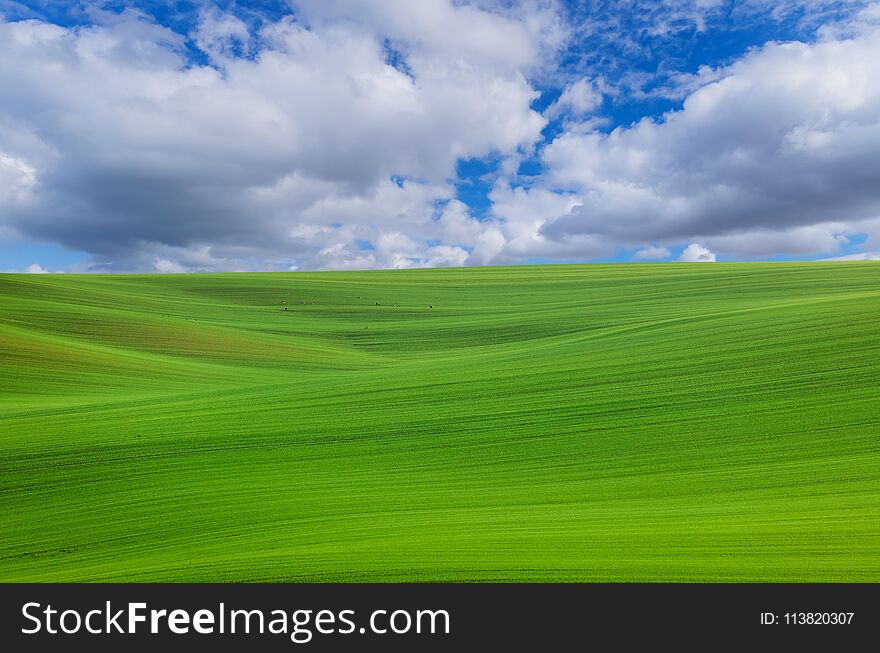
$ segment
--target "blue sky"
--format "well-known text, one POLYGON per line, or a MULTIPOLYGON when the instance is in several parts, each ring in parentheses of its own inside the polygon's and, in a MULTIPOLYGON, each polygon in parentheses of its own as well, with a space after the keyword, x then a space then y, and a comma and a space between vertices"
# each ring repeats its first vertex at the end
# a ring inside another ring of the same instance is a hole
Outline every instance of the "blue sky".
POLYGON ((880 2, 808 0, 696 0, 400 2, 393 0, 28 2, 0 0, 0 229, 0 270, 41 272, 347 269, 603 261, 807 260, 842 257, 878 258, 880 231, 880 78, 880 2))

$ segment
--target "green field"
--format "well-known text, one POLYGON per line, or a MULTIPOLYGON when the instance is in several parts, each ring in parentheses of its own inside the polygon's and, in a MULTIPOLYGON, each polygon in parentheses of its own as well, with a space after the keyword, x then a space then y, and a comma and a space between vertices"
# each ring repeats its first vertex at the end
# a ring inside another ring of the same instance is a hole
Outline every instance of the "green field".
POLYGON ((815 263, 591 265, 334 273, 238 274, 142 276, 0 275, 0 581, 880 581, 880 263, 815 263))

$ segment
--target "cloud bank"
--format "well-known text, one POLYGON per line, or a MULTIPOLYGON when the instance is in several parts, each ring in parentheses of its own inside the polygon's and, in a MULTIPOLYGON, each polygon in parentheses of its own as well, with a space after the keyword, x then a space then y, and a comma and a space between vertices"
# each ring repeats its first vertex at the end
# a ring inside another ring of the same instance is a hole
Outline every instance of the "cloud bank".
MULTIPOLYGON (((880 90, 880 11, 872 4, 844 21, 822 23, 813 42, 769 42, 728 65, 677 77, 683 102, 679 108, 607 131, 602 101, 616 90, 588 68, 563 83, 558 99, 539 110, 540 86, 559 73, 566 50, 584 27, 555 2, 337 2, 299 1, 295 14, 254 27, 214 6, 203 9, 193 32, 184 36, 132 9, 117 13, 96 11, 91 25, 66 27, 38 19, 0 21, 0 234, 56 244, 91 255, 86 269, 159 271, 274 269, 347 269, 502 264, 539 260, 586 260, 625 253, 634 260, 669 260, 672 247, 685 247, 681 260, 834 255, 857 233, 871 246, 880 235, 880 90), (486 211, 479 213, 457 195, 458 163, 473 159, 494 160, 486 211), (518 166, 529 159, 540 164, 540 174, 524 179, 518 166)), ((685 25, 703 29, 723 2, 659 3, 650 34, 673 34, 685 25)), ((830 11, 828 3, 788 3, 779 12, 810 8, 813 16, 830 11)))

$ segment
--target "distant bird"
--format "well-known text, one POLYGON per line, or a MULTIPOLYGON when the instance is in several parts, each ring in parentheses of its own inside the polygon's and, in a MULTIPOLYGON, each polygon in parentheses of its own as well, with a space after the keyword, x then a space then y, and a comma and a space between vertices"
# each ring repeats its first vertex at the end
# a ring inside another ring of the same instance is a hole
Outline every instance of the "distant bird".
POLYGON ((303 301, 300 303, 303 305, 305 305, 305 302, 303 301))
POLYGON ((433 305, 430 305, 429 303, 429 308, 433 309, 433 305))
POLYGON ((285 311, 288 311, 288 308, 286 307, 285 306, 283 310, 285 311))
POLYGON ((360 299, 360 296, 357 296, 357 299, 360 299))
POLYGON ((282 305, 286 303, 286 301, 285 300, 281 300, 281 303, 282 305))
POLYGON ((380 306, 379 302, 376 302, 375 304, 376 306, 380 306))

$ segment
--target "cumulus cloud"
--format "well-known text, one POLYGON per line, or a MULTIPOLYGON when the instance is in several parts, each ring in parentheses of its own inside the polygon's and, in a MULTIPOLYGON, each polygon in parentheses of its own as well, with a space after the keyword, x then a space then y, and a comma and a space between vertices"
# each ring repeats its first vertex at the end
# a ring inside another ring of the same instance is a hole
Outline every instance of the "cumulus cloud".
POLYGON ((681 262, 716 262, 716 255, 705 247, 697 243, 690 243, 683 251, 678 260, 681 262))
POLYGON ((566 87, 558 99, 546 110, 545 115, 552 118, 563 114, 567 114, 575 118, 580 118, 588 115, 600 106, 603 100, 602 80, 595 81, 587 79, 579 79, 566 87))
MULTIPOLYGON (((817 34, 843 33, 853 26, 852 16, 862 11, 858 23, 869 19, 868 12, 876 5, 874 0, 741 0, 595 0, 568 4, 575 46, 566 55, 560 75, 563 79, 576 80, 586 76, 605 79, 605 95, 620 103, 662 99, 678 101, 713 76, 713 68, 705 65, 696 70, 690 68, 694 48, 710 42, 722 51, 730 45, 725 35, 733 30, 738 33, 733 42, 769 31, 778 31, 806 41, 813 41, 817 34)), ((761 42, 747 44, 757 47, 761 42)))
POLYGON ((573 193, 566 193, 538 186, 530 188, 515 187, 502 180, 497 183, 490 194, 494 219, 491 235, 492 248, 487 250, 485 238, 481 243, 484 254, 480 262, 511 263, 539 259, 585 259, 613 254, 615 246, 611 241, 591 235, 578 236, 561 240, 550 240, 541 233, 543 225, 561 214, 567 214, 579 207, 581 200, 573 193), (485 257, 491 251, 493 255, 491 260, 485 257))
POLYGON ((569 131, 557 137, 542 153, 550 182, 576 194, 583 202, 570 212, 542 225, 541 235, 558 243, 577 236, 605 237, 625 244, 646 239, 661 243, 704 242, 744 257, 783 252, 826 252, 845 242, 846 233, 857 232, 880 215, 880 69, 873 63, 880 59, 880 31, 874 28, 849 39, 818 42, 769 44, 723 70, 721 77, 688 95, 681 110, 668 113, 660 120, 645 119, 631 127, 619 128, 610 133, 569 131))
MULTIPOLYGON (((848 228, 846 223, 824 223, 815 225, 785 229, 756 229, 745 232, 706 238, 704 242, 706 246, 727 256, 735 258, 764 258, 780 254, 789 255, 802 255, 807 256, 825 252, 835 252, 849 244, 850 240, 844 233, 848 228)), ((862 228, 853 225, 848 229, 855 231, 862 228)))
POLYGON ((35 18, 0 25, 0 236, 50 242, 91 254, 90 269, 155 271, 345 269, 500 264, 537 260, 580 260, 632 252, 633 260, 665 260, 685 244, 683 260, 835 255, 864 233, 871 249, 880 231, 880 39, 880 3, 801 0, 738 3, 732 13, 722 0, 648 0, 594 3, 586 14, 551 0, 425 0, 421 2, 300 0, 292 16, 255 22, 205 3, 191 34, 181 35, 130 9, 114 15, 91 9, 94 25, 66 28, 35 18), (800 21, 820 26, 812 42, 768 43, 728 65, 671 73, 651 93, 684 102, 680 109, 607 132, 598 113, 628 83, 630 94, 645 86, 644 71, 634 70, 616 88, 580 55, 600 41, 599 56, 624 50, 631 61, 658 40, 710 28, 733 13, 750 20, 800 21), (472 157, 497 161, 486 209, 478 215, 456 197, 456 163, 472 157), (558 80, 558 100, 541 113, 535 109, 540 81, 558 80), (574 76, 553 77, 563 54, 582 65, 574 76), (525 180, 518 173, 520 162, 535 158, 541 163, 541 173, 525 180))
POLYGON ((57 274, 62 272, 60 271, 53 271, 45 268, 40 264, 35 262, 22 269, 16 269, 0 270, 0 272, 7 273, 41 274, 48 274, 53 273, 57 274))
POLYGON ((36 180, 35 171, 26 161, 5 153, 0 153, 0 204, 10 206, 24 202, 28 198, 36 180))
POLYGON ((154 267, 157 272, 164 273, 183 273, 187 271, 187 268, 176 261, 157 257, 154 261, 154 267))
MULTIPOLYGON (((22 236, 50 241, 91 253, 97 269, 247 269, 263 260, 267 267, 389 266, 460 263, 469 251, 437 240, 450 224, 436 221, 438 207, 452 198, 456 162, 463 157, 514 156, 535 146, 546 120, 529 106, 537 95, 523 73, 541 66, 543 53, 558 39, 556 13, 545 5, 523 5, 516 11, 431 0, 420 4, 301 2, 297 17, 263 25, 255 42, 240 19, 213 11, 204 12, 192 39, 212 58, 213 66, 192 64, 185 55, 183 37, 128 10, 88 27, 66 28, 34 20, 0 23, 0 195, 0 225, 22 236), (388 241, 392 233, 404 233, 409 240, 388 241), (243 58, 237 50, 256 47, 260 49, 243 58), (374 247, 366 254, 356 243, 365 241, 374 247)), ((472 246, 482 232, 476 224, 466 222, 472 246)))
POLYGON ((650 246, 636 251, 632 257, 635 260, 650 261, 664 260, 673 256, 667 247, 650 246))
POLYGON ((523 72, 532 72, 546 65, 566 38, 568 30, 553 2, 529 0, 518 2, 484 0, 472 3, 443 0, 420 0, 416 3, 393 0, 298 0, 296 6, 301 15, 313 26, 332 26, 341 23, 354 23, 374 34, 388 39, 400 52, 420 59, 424 57, 434 62, 461 59, 489 67, 508 69, 512 66, 523 72))
POLYGON ((236 16, 222 12, 216 7, 202 8, 199 17, 199 26, 193 35, 193 39, 199 48, 213 59, 214 63, 222 64, 226 59, 237 56, 248 51, 251 39, 249 28, 241 19, 236 16))

